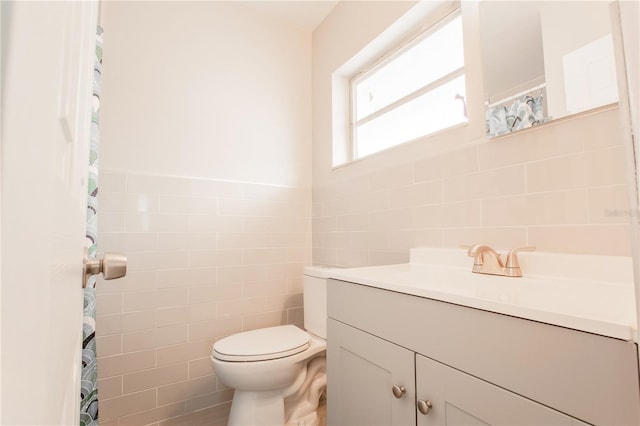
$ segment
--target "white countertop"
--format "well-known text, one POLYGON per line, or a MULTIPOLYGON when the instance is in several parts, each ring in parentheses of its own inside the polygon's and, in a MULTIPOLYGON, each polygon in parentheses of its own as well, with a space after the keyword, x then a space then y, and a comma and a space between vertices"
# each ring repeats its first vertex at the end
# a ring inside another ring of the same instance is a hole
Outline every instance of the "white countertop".
POLYGON ((394 265, 329 270, 328 275, 332 278, 378 288, 427 298, 537 321, 621 339, 637 341, 635 301, 631 259, 622 257, 536 253, 521 253, 520 257, 524 277, 514 278, 471 273, 472 259, 466 256, 466 250, 436 249, 412 249, 410 263, 394 265))

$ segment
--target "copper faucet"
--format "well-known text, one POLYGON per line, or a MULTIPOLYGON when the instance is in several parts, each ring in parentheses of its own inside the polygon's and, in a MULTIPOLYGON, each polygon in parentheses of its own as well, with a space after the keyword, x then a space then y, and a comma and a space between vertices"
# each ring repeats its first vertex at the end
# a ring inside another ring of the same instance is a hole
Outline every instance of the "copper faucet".
POLYGON ((512 277, 522 277, 522 272, 518 260, 517 253, 521 251, 533 251, 536 247, 522 247, 509 250, 505 261, 503 262, 500 254, 488 245, 480 244, 476 244, 469 248, 467 254, 475 259, 472 270, 473 273, 478 273, 512 277))

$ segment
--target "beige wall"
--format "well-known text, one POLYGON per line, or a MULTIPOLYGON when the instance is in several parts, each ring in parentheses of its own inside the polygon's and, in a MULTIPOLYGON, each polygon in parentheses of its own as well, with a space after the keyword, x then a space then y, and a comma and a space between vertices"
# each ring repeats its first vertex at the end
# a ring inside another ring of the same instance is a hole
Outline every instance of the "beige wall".
POLYGON ((353 266, 407 262, 409 248, 421 245, 453 247, 481 242, 504 248, 533 244, 543 251, 621 255, 630 255, 626 169, 618 107, 570 119, 558 120, 543 127, 489 140, 483 137, 482 76, 472 6, 465 10, 465 56, 470 120, 467 126, 440 133, 335 169, 331 168, 331 74, 403 13, 407 8, 385 9, 386 21, 360 21, 357 17, 367 15, 368 7, 383 8, 364 2, 350 2, 348 6, 338 5, 314 34, 313 43, 313 262, 353 266), (342 43, 345 28, 349 28, 355 43, 342 43))
POLYGON ((102 12, 105 46, 101 113, 99 251, 123 251, 129 256, 129 273, 125 280, 98 283, 97 336, 101 425, 184 424, 225 424, 233 392, 216 379, 209 358, 214 340, 236 332, 285 323, 302 324, 302 267, 310 262, 310 70, 311 35, 227 2, 104 2, 102 12))
POLYGON ((258 14, 237 2, 167 2, 163 1, 107 2, 102 7, 102 25, 106 28, 101 117, 103 124, 102 133, 101 162, 108 167, 145 173, 238 180, 260 183, 266 182, 285 185, 310 185, 310 78, 311 42, 309 34, 258 14))

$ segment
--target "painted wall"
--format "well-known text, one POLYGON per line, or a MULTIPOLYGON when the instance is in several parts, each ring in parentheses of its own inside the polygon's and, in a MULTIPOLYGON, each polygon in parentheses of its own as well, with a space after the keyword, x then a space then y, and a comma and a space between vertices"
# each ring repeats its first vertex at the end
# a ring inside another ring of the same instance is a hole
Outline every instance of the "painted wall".
POLYGON ((231 2, 104 2, 102 20, 107 32, 103 105, 104 128, 103 137, 107 141, 101 151, 101 160, 105 166, 144 173, 237 180, 299 186, 311 184, 308 166, 310 151, 310 35, 254 13, 251 9, 231 2))
POLYGON ((103 2, 102 16, 105 38, 101 124, 102 128, 98 251, 123 251, 129 256, 129 273, 125 280, 98 283, 97 342, 101 425, 180 424, 225 424, 233 392, 217 380, 209 359, 213 343, 219 338, 240 331, 287 323, 302 324, 302 267, 310 262, 310 118, 311 36, 230 2, 103 2))
POLYGON ((440 133, 335 169, 331 167, 332 146, 331 95, 332 73, 371 42, 414 3, 350 2, 338 5, 313 34, 313 262, 353 266, 407 262, 409 248, 421 245, 453 247, 481 242, 502 248, 533 245, 544 251, 622 255, 630 255, 626 169, 618 107, 555 122, 545 126, 492 140, 484 138, 484 112, 482 104, 482 72, 473 2, 464 2, 465 51, 469 121, 467 126, 440 133), (372 19, 360 20, 371 15, 372 19))

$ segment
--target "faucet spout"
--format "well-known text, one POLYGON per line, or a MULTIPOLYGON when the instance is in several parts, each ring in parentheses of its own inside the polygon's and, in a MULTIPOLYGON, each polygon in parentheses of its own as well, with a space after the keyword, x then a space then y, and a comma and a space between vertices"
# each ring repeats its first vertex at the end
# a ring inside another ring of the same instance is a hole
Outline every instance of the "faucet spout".
POLYGON ((499 253, 488 245, 480 244, 474 244, 467 252, 468 256, 473 257, 474 261, 472 272, 496 275, 504 275, 504 265, 499 253))

